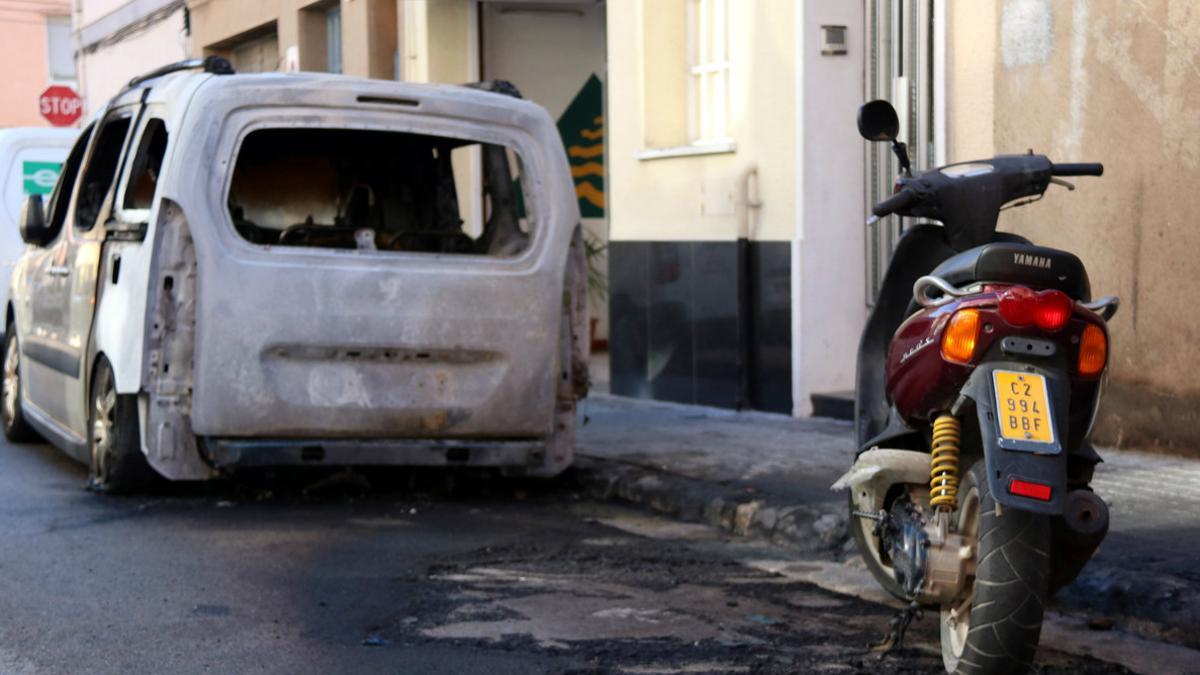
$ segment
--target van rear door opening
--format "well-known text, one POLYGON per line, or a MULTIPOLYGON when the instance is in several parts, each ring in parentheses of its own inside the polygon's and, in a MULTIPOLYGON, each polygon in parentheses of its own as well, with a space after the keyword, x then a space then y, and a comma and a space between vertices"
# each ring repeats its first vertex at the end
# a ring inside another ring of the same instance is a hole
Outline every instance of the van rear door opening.
POLYGON ((529 201, 523 193, 518 155, 504 146, 421 134, 356 129, 292 128, 255 130, 246 136, 239 149, 227 204, 236 229, 244 239, 259 245, 480 255, 502 257, 516 256, 527 248, 530 237, 529 201))

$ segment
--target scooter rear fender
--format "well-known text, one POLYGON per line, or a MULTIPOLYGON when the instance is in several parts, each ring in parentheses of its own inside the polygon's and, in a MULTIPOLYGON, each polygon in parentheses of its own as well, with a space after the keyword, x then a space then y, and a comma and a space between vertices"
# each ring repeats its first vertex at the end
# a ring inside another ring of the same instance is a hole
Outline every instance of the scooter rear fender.
POLYGON ((929 479, 930 457, 928 453, 899 449, 873 448, 859 455, 851 469, 830 487, 835 491, 849 489, 856 509, 874 513, 884 508, 886 495, 892 486, 898 484, 928 484, 929 479))
POLYGON ((1068 432, 1067 424, 1071 390, 1069 377, 1060 371, 1038 367, 1026 362, 1010 361, 987 361, 977 367, 961 390, 962 397, 973 402, 976 410, 990 489, 995 501, 1004 507, 1061 516, 1067 491, 1067 451, 1063 444, 1068 432), (1037 443, 1004 439, 1000 432, 1001 414, 998 410, 993 375, 996 370, 1015 371, 1043 376, 1046 381, 1051 423, 1055 433, 1053 443, 1037 443), (1032 482, 1051 487, 1050 499, 1044 501, 1012 494, 1009 487, 1014 479, 1032 482))

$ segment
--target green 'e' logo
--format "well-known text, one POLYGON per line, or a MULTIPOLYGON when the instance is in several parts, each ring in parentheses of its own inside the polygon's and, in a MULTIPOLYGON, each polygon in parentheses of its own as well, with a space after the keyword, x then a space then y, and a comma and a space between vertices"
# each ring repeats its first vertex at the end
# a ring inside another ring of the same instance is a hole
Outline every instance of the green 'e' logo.
POLYGON ((23 166, 23 189, 25 194, 30 195, 37 194, 46 195, 52 192, 58 178, 62 165, 62 163, 29 161, 24 161, 23 166))

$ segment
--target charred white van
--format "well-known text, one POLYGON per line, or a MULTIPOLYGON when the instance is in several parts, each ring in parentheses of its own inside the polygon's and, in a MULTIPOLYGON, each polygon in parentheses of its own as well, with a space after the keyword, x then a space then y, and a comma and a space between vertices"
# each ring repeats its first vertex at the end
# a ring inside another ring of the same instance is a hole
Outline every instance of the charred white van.
POLYGON ((48 195, 54 186, 66 156, 79 134, 79 129, 41 127, 0 129, 0 306, 7 305, 9 281, 13 267, 25 246, 19 237, 18 220, 25 197, 33 194, 48 195))
POLYGON ((223 59, 211 57, 170 66, 133 81, 83 131, 45 205, 35 195, 26 202, 20 230, 29 247, 13 271, 4 348, 1 417, 8 438, 27 439, 35 431, 91 468, 91 485, 102 491, 134 490, 156 474, 175 480, 205 479, 239 467, 273 465, 449 465, 499 467, 533 475, 555 475, 572 461, 576 402, 587 390, 586 264, 573 184, 556 126, 543 108, 514 96, 511 87, 421 85, 314 74, 235 75, 223 59))

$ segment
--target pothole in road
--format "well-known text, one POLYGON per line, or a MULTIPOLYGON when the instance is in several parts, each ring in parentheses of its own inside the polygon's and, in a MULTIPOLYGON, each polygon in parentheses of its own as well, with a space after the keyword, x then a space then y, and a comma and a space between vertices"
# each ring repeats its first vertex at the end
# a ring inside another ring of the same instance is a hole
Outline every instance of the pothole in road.
POLYGON ((426 577, 408 579, 395 593, 411 606, 405 612, 420 620, 380 627, 380 634, 395 644, 431 641, 507 652, 533 650, 570 656, 574 661, 603 665, 571 673, 662 673, 927 672, 940 664, 940 658, 928 648, 906 650, 903 657, 880 662, 865 649, 877 625, 886 625, 886 610, 829 594, 810 586, 679 545, 609 534, 599 546, 585 536, 570 546, 526 546, 482 549, 437 564, 426 577), (878 615, 864 622, 862 614, 878 615))
MULTIPOLYGON (((939 672, 941 667, 936 624, 926 619, 919 633, 913 632, 905 650, 881 661, 866 646, 880 638, 893 611, 890 607, 821 589, 800 576, 837 578, 844 572, 837 563, 785 564, 764 560, 755 565, 730 554, 729 546, 700 531, 686 531, 640 518, 623 532, 608 529, 613 523, 594 520, 597 530, 567 541, 548 536, 545 541, 484 548, 438 558, 425 575, 398 580, 403 586, 393 589, 402 613, 418 619, 379 627, 382 635, 394 643, 444 643, 472 649, 555 654, 574 663, 599 664, 569 673, 650 673, 939 672)), ((1117 673, 1121 668, 1058 655, 1042 660, 1042 673, 1117 673)))
POLYGON ((738 600, 716 587, 686 584, 667 590, 648 589, 614 582, 595 583, 582 575, 544 575, 520 570, 498 569, 473 569, 464 574, 455 574, 433 579, 460 583, 474 579, 476 589, 492 595, 489 599, 460 607, 450 614, 451 622, 421 631, 426 637, 443 638, 500 640, 511 634, 529 635, 539 646, 562 648, 572 642, 590 640, 673 639, 683 641, 711 640, 732 643, 754 644, 762 641, 742 630, 746 617, 774 611, 770 605, 755 601, 738 600), (484 614, 503 610, 509 617, 498 621, 452 620, 457 615, 484 614))

